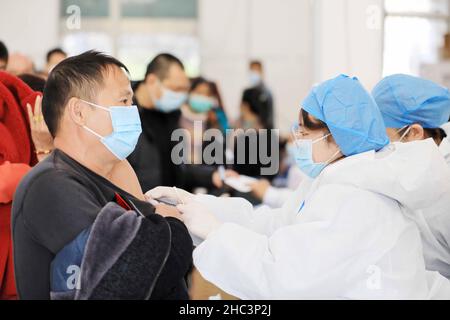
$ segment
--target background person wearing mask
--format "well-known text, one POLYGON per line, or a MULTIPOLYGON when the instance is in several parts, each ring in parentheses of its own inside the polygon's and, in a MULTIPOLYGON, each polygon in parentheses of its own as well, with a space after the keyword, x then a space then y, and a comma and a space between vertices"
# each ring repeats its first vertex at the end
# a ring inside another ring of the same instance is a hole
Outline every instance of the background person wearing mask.
POLYGON ((248 91, 252 90, 256 92, 257 98, 254 103, 258 114, 262 122, 263 127, 271 129, 274 128, 274 106, 272 93, 266 85, 264 81, 264 73, 262 61, 254 60, 249 63, 249 88, 242 93, 244 98, 248 93, 248 91))
POLYGON ((141 212, 152 215, 152 230, 158 235, 154 224, 159 223, 170 230, 169 246, 170 250, 166 265, 156 267, 162 272, 153 292, 152 297, 177 299, 182 298, 187 299, 187 290, 182 283, 191 261, 192 243, 185 227, 179 220, 179 215, 174 209, 160 204, 154 207, 146 201, 134 172, 125 159, 133 150, 141 131, 139 115, 136 106, 132 106, 132 91, 126 67, 116 59, 95 51, 89 51, 80 55, 69 58, 57 65, 50 75, 45 87, 42 105, 43 116, 54 141, 55 150, 43 161, 29 172, 17 189, 13 203, 12 226, 14 249, 14 263, 17 291, 20 299, 50 299, 50 264, 57 253, 81 232, 92 225, 100 211, 110 202, 137 208, 141 212), (165 214, 166 218, 152 213, 165 214))
MULTIPOLYGON (((379 82, 373 90, 372 94, 380 109, 391 141, 406 142, 418 141, 432 138, 435 144, 439 146, 439 151, 450 166, 450 142, 441 126, 446 123, 450 115, 450 95, 448 89, 440 86, 428 80, 401 74, 396 74, 385 78, 379 82)), ((450 279, 450 203, 444 197, 417 213, 416 222, 422 233, 425 261, 428 269, 438 271, 443 275, 450 279)), ((427 192, 436 192, 434 187, 427 192)), ((413 161, 416 159, 408 159, 405 161, 413 161)))
POLYGON ((198 134, 194 134, 195 123, 200 124, 201 132, 210 128, 211 124, 209 122, 209 114, 218 104, 217 98, 213 94, 213 89, 211 83, 202 77, 192 79, 187 102, 181 108, 182 115, 180 119, 180 126, 188 131, 191 138, 191 159, 192 163, 201 163, 203 148, 203 136, 198 134))
POLYGON ((215 168, 210 166, 187 164, 175 165, 171 158, 172 149, 179 141, 170 141, 173 131, 180 128, 181 106, 188 100, 189 81, 184 70, 184 66, 180 60, 172 55, 165 53, 158 55, 149 63, 144 80, 133 85, 136 103, 139 107, 143 133, 140 137, 135 150, 128 158, 136 173, 143 190, 148 190, 157 186, 176 186, 191 190, 197 187, 213 188, 222 186, 222 181, 219 174, 215 168))
POLYGON ((302 185, 281 209, 270 210, 266 207, 254 210, 250 203, 238 198, 226 199, 203 195, 194 196, 180 190, 176 193, 171 188, 157 188, 148 192, 147 197, 156 198, 170 196, 185 204, 177 205, 183 214, 183 219, 191 233, 206 240, 194 250, 194 264, 204 278, 229 293, 243 299, 396 299, 448 299, 450 295, 450 282, 437 273, 426 271, 419 232, 415 224, 408 217, 418 199, 430 203, 441 197, 450 197, 450 172, 435 145, 429 141, 396 145, 395 149, 383 148, 389 144, 381 114, 372 98, 356 79, 341 75, 314 88, 303 102, 298 124, 293 131, 297 145, 296 164, 314 181, 304 196, 302 185), (419 159, 408 163, 403 160, 409 156, 419 159), (423 193, 428 188, 436 188, 434 193, 423 193))

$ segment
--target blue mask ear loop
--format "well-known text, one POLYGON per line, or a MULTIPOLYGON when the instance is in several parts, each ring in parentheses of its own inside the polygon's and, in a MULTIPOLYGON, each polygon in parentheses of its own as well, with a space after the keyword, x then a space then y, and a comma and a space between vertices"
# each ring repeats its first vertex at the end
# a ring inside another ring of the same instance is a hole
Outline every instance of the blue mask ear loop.
POLYGON ((411 129, 411 126, 410 125, 406 125, 395 132, 397 133, 397 134, 403 130, 408 127, 408 128, 400 138, 400 139, 396 141, 398 142, 402 142, 403 139, 407 136, 411 129))
POLYGON ((109 112, 109 108, 104 107, 90 102, 80 99, 81 101, 85 102, 85 103, 90 105, 94 107, 96 107, 106 111, 109 112))
MULTIPOLYGON (((108 112, 109 114, 109 108, 104 107, 87 101, 80 99, 82 101, 91 106, 96 107, 108 112)), ((100 139, 105 138, 91 129, 84 125, 83 124, 83 128, 87 130, 89 132, 96 136, 100 139)))

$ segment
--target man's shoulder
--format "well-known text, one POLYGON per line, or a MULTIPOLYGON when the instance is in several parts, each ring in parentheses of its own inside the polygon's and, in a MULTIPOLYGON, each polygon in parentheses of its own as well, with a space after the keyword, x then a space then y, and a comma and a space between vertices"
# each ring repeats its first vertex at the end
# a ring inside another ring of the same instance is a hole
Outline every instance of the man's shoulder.
POLYGON ((67 172, 62 168, 57 166, 54 160, 54 156, 49 156, 48 158, 34 166, 22 180, 19 185, 17 191, 21 189, 27 189, 32 187, 33 183, 38 180, 42 181, 43 180, 48 180, 50 181, 54 179, 58 180, 62 177, 68 176, 67 172))
POLYGON ((45 160, 39 163, 28 172, 18 185, 14 197, 13 209, 19 207, 29 193, 39 197, 46 197, 47 195, 51 195, 55 196, 59 192, 67 192, 67 188, 72 185, 79 184, 79 179, 72 170, 68 167, 58 164, 54 154, 52 154, 45 160))

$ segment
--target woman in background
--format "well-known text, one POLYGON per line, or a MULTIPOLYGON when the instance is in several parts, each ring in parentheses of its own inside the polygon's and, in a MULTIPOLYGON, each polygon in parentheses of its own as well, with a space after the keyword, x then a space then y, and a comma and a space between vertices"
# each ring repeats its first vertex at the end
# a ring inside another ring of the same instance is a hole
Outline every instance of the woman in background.
POLYGON ((214 83, 202 77, 192 79, 187 103, 181 107, 182 116, 180 120, 180 127, 184 129, 189 133, 191 140, 191 159, 193 163, 200 163, 202 159, 203 145, 203 134, 205 130, 212 128, 219 129, 223 135, 228 127, 228 123, 217 87, 214 83))

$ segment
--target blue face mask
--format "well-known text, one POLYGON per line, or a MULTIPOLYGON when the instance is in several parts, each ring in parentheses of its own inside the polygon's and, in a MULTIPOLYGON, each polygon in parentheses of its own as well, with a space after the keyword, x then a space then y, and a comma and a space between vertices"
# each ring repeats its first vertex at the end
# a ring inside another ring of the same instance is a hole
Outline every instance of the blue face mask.
POLYGON ((160 111, 167 113, 169 113, 179 109, 186 101, 187 99, 187 93, 183 92, 177 92, 170 90, 166 88, 162 88, 163 93, 160 99, 155 100, 155 107, 160 111))
POLYGON ((261 84, 262 82, 262 78, 260 74, 254 71, 250 71, 249 78, 249 83, 251 87, 255 87, 261 84))
POLYGON ((297 148, 296 144, 292 142, 288 142, 286 145, 286 150, 287 162, 290 166, 291 165, 295 164, 295 160, 297 155, 297 148))
POLYGON ((198 113, 204 113, 210 110, 214 107, 215 103, 214 99, 205 96, 192 94, 189 99, 189 104, 193 111, 197 112, 198 113))
POLYGON ((328 134, 324 136, 315 140, 305 139, 296 139, 295 143, 297 147, 295 150, 295 160, 301 171, 311 178, 315 179, 340 151, 339 149, 327 162, 321 163, 315 163, 313 160, 313 155, 312 148, 314 143, 318 142, 327 138, 332 134, 328 134))
POLYGON ((138 141, 140 135, 142 131, 140 118, 138 110, 136 106, 112 106, 108 108, 101 106, 82 100, 83 102, 106 111, 110 113, 112 123, 113 131, 110 135, 104 137, 84 125, 83 128, 98 137, 108 150, 112 152, 118 159, 123 160, 127 158, 134 150, 138 141))

